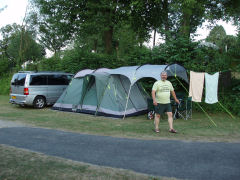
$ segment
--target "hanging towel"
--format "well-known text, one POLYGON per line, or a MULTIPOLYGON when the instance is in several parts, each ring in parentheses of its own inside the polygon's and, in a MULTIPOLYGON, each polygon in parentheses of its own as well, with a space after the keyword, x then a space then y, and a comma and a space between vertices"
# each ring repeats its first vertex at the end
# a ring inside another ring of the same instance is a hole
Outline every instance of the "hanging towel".
POLYGON ((199 73, 191 71, 190 72, 190 80, 189 93, 189 97, 192 97, 192 101, 199 102, 201 102, 202 94, 203 90, 204 78, 204 74, 206 73, 199 73))
POLYGON ((206 92, 205 98, 205 102, 210 104, 214 104, 214 103, 218 102, 218 94, 217 96, 218 86, 219 72, 216 73, 212 75, 211 75, 207 73, 205 73, 205 94, 206 92))

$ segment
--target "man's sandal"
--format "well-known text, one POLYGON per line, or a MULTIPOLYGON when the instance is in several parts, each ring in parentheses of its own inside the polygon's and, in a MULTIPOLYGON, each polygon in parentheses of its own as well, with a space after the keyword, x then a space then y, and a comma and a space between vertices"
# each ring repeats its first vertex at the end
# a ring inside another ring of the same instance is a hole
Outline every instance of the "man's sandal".
POLYGON ((178 132, 174 129, 170 129, 169 132, 172 133, 176 133, 178 132))
POLYGON ((155 132, 158 133, 160 132, 159 129, 155 129, 155 132))

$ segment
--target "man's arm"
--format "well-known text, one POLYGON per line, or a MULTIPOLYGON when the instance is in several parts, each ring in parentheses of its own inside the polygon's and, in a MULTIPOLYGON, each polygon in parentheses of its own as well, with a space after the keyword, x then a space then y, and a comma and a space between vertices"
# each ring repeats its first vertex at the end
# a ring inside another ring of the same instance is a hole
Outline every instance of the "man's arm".
POLYGON ((154 90, 152 90, 152 95, 153 103, 156 107, 157 106, 156 97, 156 91, 154 90))
POLYGON ((171 92, 171 93, 176 103, 177 102, 179 104, 180 104, 179 100, 177 98, 174 90, 172 91, 171 92))

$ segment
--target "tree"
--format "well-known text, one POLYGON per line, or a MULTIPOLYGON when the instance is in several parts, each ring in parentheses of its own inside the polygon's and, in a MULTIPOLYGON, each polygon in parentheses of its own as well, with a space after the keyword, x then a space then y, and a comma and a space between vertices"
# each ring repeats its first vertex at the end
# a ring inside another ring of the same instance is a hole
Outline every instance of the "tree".
POLYGON ((236 26, 237 25, 240 31, 240 1, 238 0, 224 0, 226 1, 222 1, 222 7, 224 14, 223 18, 226 20, 231 20, 231 18, 234 22, 236 26))
POLYGON ((63 47, 64 47, 68 44, 70 37, 70 35, 65 34, 67 33, 61 33, 64 31, 64 27, 59 28, 54 24, 55 23, 54 19, 49 19, 48 16, 41 14, 40 14, 39 10, 33 7, 30 13, 28 14, 27 18, 28 28, 31 29, 37 33, 38 35, 37 37, 39 42, 46 48, 55 53, 54 54, 56 57, 58 53, 63 47), (51 21, 54 21, 54 23, 53 22, 51 21))
POLYGON ((126 16, 128 5, 128 1, 120 0, 103 0, 99 1, 89 0, 79 0, 81 1, 71 0, 67 1, 61 0, 52 1, 40 0, 32 0, 33 6, 38 7, 40 15, 44 17, 44 22, 47 22, 48 27, 54 27, 54 31, 58 34, 63 36, 66 40, 75 39, 79 36, 86 35, 90 36, 96 46, 99 35, 101 35, 101 38, 104 45, 104 51, 111 55, 112 51, 113 33, 114 35, 116 25, 120 23, 126 16))
POLYGON ((12 67, 16 65, 20 66, 23 63, 29 60, 35 61, 39 59, 43 56, 45 52, 42 46, 41 46, 36 42, 34 38, 35 38, 31 31, 26 30, 26 29, 19 25, 15 24, 11 25, 7 25, 0 30, 1 33, 3 38, 1 41, 1 49, 3 57, 8 59, 8 61, 10 61, 12 65, 12 67), (21 55, 22 57, 19 56, 19 51, 21 51, 21 55))
POLYGON ((22 58, 19 63, 20 65, 25 62, 30 60, 33 61, 39 60, 43 55, 43 49, 33 38, 30 32, 24 31, 23 34, 19 33, 16 33, 12 35, 7 49, 7 53, 11 59, 19 59, 19 55, 21 38, 23 39, 22 42, 22 58))
POLYGON ((3 55, 4 56, 9 57, 8 53, 7 55, 7 50, 9 43, 10 40, 12 35, 13 34, 17 32, 20 32, 21 26, 16 24, 17 23, 15 23, 11 25, 7 25, 1 28, 0 31, 0 32, 2 36, 2 40, 0 40, 0 44, 1 52, 3 55))
POLYGON ((119 32, 126 27, 134 33, 130 33, 140 46, 151 38, 149 34, 153 31, 161 33, 165 38, 166 41, 182 36, 190 40, 190 35, 195 33, 197 29, 205 20, 209 20, 213 21, 221 18, 225 13, 227 8, 226 1, 198 0, 150 0, 146 1, 138 0, 98 0, 100 1, 90 0, 32 0, 32 3, 37 10, 37 23, 42 43, 47 47, 57 51, 69 44, 69 43, 77 40, 77 46, 84 48, 88 51, 92 51, 102 53, 113 54, 119 47, 119 41, 121 37, 118 36, 119 32))
POLYGON ((190 34, 194 34, 199 26, 201 26, 204 21, 209 20, 214 20, 219 19, 221 18, 223 13, 220 5, 220 1, 204 0, 174 0, 176 1, 170 0, 162 0, 163 14, 163 22, 161 27, 159 28, 161 29, 160 33, 164 36, 166 41, 175 36, 175 37, 179 37, 179 35, 189 39, 190 38, 190 34))
POLYGON ((207 42, 211 42, 218 46, 219 48, 223 49, 224 47, 223 42, 226 37, 226 32, 224 28, 222 28, 224 27, 220 25, 216 25, 210 32, 207 38, 206 39, 207 42))
POLYGON ((207 42, 211 42, 218 46, 222 52, 228 52, 230 50, 235 48, 237 43, 237 37, 229 35, 227 35, 225 29, 224 30, 223 26, 216 25, 210 32, 207 38, 206 39, 207 42))

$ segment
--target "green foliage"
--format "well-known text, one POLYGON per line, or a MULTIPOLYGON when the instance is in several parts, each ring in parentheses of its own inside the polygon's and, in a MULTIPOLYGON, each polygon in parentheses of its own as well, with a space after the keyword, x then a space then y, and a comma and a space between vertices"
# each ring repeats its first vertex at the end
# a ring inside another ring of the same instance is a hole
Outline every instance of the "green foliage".
POLYGON ((162 60, 163 62, 168 63, 176 63, 183 64, 183 65, 187 62, 191 61, 192 60, 197 49, 197 43, 192 42, 187 38, 185 38, 181 36, 180 36, 176 38, 171 38, 170 40, 165 43, 160 45, 158 51, 159 49, 158 56, 159 54, 158 58, 162 60))
POLYGON ((206 39, 207 42, 210 42, 216 45, 219 49, 221 52, 228 53, 229 56, 235 57, 238 50, 240 46, 238 44, 238 37, 229 35, 226 35, 225 29, 221 26, 216 25, 210 32, 209 36, 206 39))
POLYGON ((151 50, 147 48, 144 46, 140 47, 136 47, 131 50, 128 54, 122 57, 121 56, 122 62, 121 66, 130 66, 137 65, 152 64, 152 54, 151 50))
POLYGON ((53 58, 47 59, 41 61, 38 66, 38 70, 58 70, 68 72, 75 73, 82 69, 87 69, 110 68, 116 68, 122 66, 139 65, 143 65, 149 63, 151 63, 151 50, 145 47, 136 47, 131 50, 128 55, 121 56, 104 54, 100 53, 96 53, 87 51, 83 49, 78 48, 70 49, 72 50, 67 50, 62 54, 62 58, 55 60, 53 58))
MULTIPOLYGON (((38 10, 39 15, 42 20, 37 22, 39 25, 38 29, 41 33, 45 34, 41 39, 47 44, 54 45, 54 42, 49 40, 62 40, 62 45, 67 41, 77 37, 85 40, 84 44, 89 46, 91 43, 94 46, 99 43, 97 39, 101 39, 104 50, 105 53, 112 54, 112 50, 113 36, 119 23, 120 23, 127 18, 127 14, 129 11, 129 2, 121 0, 119 1, 106 0, 96 1, 91 1, 81 0, 76 2, 72 0, 66 1, 59 0, 57 1, 49 1, 33 0, 32 3, 38 10), (57 38, 53 37, 57 34, 57 38), (43 39, 46 37, 48 39, 43 39)), ((96 47, 91 47, 95 51, 96 47)))
POLYGON ((42 58, 45 53, 44 48, 35 41, 34 33, 17 24, 13 24, 11 25, 7 25, 4 27, 0 29, 0 32, 3 38, 0 42, 0 51, 3 57, 8 59, 10 66, 9 69, 15 67, 13 66, 17 66, 20 67, 24 62, 31 61, 36 61, 42 58))
POLYGON ((22 56, 19 63, 22 63, 27 61, 30 60, 36 61, 36 60, 41 58, 43 56, 42 51, 43 48, 38 44, 36 42, 33 38, 29 32, 20 32, 12 35, 7 49, 7 53, 11 59, 13 59, 17 60, 21 57, 18 56, 22 56))
POLYGON ((206 41, 211 42, 218 46, 220 48, 222 45, 223 41, 226 37, 227 36, 226 33, 225 28, 224 30, 223 26, 216 25, 210 32, 207 38, 206 37, 206 41))
MULTIPOLYGON (((233 90, 228 92, 222 93, 224 94, 219 94, 218 98, 219 102, 214 104, 208 104, 203 102, 198 104, 208 113, 210 114, 218 112, 223 112, 229 114, 229 112, 234 115, 239 116, 240 116, 240 110, 239 112, 240 102, 240 88, 239 86, 232 89, 235 89, 233 90)), ((194 109, 199 112, 203 112, 202 111, 195 102, 194 105, 194 109)))
POLYGON ((228 50, 227 52, 228 56, 232 58, 231 67, 234 71, 239 72, 240 72, 240 32, 239 32, 237 37, 234 37, 234 39, 231 37, 228 39, 231 41, 228 46, 228 50), (232 40, 230 40, 231 38, 232 40))
POLYGON ((157 62, 157 63, 161 62, 161 64, 165 64, 177 63, 184 66, 186 69, 194 71, 198 71, 209 72, 209 73, 219 71, 229 70, 231 59, 227 54, 213 48, 205 46, 200 46, 200 44, 196 42, 193 42, 188 39, 181 36, 180 36, 175 39, 168 40, 165 44, 161 44, 159 47, 155 47, 152 52, 152 61, 153 63, 157 62))
POLYGON ((240 1, 238 0, 233 0, 229 1, 223 1, 222 4, 224 6, 222 6, 224 13, 223 19, 224 18, 228 20, 230 19, 234 21, 235 25, 237 25, 239 29, 240 27, 240 1))
POLYGON ((11 73, 6 73, 8 74, 0 75, 0 95, 4 95, 9 94, 10 90, 10 85, 11 79, 13 74, 11 73))
POLYGON ((45 58, 40 61, 37 66, 38 71, 61 71, 60 64, 60 60, 61 62, 60 58, 52 57, 50 58, 45 58))
POLYGON ((10 63, 7 58, 2 57, 2 59, 0 55, 0 57, 0 78, 2 76, 9 71, 10 67, 10 63))

